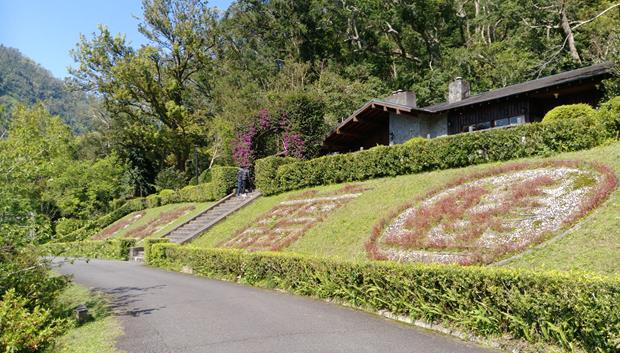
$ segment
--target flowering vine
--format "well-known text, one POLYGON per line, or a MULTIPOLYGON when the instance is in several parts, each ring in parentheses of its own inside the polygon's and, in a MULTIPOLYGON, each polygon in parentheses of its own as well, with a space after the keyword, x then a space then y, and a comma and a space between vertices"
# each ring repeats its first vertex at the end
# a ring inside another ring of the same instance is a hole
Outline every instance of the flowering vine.
POLYGON ((291 124, 287 114, 283 113, 277 116, 277 122, 273 122, 273 118, 267 109, 261 109, 258 114, 255 124, 247 129, 238 133, 233 143, 233 158, 237 165, 244 167, 250 167, 255 159, 259 158, 272 154, 279 154, 301 158, 304 156, 305 148, 305 143, 302 135, 298 132, 292 131, 291 124), (267 146, 275 146, 276 150, 269 151, 267 146))

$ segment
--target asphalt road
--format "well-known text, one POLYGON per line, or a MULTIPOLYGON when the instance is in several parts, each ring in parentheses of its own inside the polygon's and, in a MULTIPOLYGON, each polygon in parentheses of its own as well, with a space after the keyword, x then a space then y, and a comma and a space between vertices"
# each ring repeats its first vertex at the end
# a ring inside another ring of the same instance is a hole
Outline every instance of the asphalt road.
POLYGON ((188 352, 230 352, 234 353, 253 352, 287 353, 298 352, 418 352, 422 353, 445 352, 488 352, 492 351, 453 338, 429 332, 374 315, 308 298, 231 283, 160 270, 129 262, 92 260, 88 262, 77 261, 73 264, 64 264, 57 270, 64 274, 73 274, 76 282, 112 295, 114 310, 120 318, 125 333, 117 342, 118 348, 126 352, 173 353, 188 352))

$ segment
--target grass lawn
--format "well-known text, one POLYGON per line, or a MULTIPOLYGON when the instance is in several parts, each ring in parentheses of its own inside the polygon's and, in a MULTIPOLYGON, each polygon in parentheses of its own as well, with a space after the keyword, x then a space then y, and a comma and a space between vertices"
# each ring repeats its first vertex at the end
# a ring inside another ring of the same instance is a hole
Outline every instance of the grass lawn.
POLYGON ((149 233, 148 237, 160 237, 173 228, 200 213, 213 204, 211 201, 207 203, 180 203, 167 205, 132 213, 118 220, 109 226, 102 230, 102 232, 122 226, 119 230, 113 233, 111 237, 133 237, 134 234, 142 229, 147 229, 149 233), (166 214, 171 212, 180 211, 190 207, 194 207, 189 211, 184 213, 180 217, 176 217, 173 221, 162 224, 154 224, 166 214), (136 217, 137 214, 143 214, 140 218, 136 217))
POLYGON ((111 314, 107 307, 107 301, 102 295, 90 293, 86 288, 73 284, 63 293, 60 299, 64 304, 65 307, 72 309, 81 304, 86 304, 93 319, 85 324, 71 329, 64 335, 58 338, 55 345, 50 352, 61 353, 121 353, 115 347, 115 341, 122 333, 122 329, 119 322, 116 317, 111 314))
MULTIPOLYGON (((356 260, 366 260, 367 256, 364 245, 370 236, 372 228, 381 217, 405 203, 466 173, 477 171, 500 164, 494 163, 479 166, 372 180, 361 183, 370 190, 335 211, 322 222, 310 229, 305 235, 283 251, 356 260)), ((559 241, 534 252, 509 264, 509 266, 536 269, 547 269, 570 270, 575 269, 608 273, 620 273, 620 192, 616 188, 608 201, 584 220, 582 225, 559 241)), ((273 196, 261 198, 214 227, 193 242, 195 246, 215 247, 250 225, 261 215, 283 200, 298 196, 305 190, 300 190, 273 196)), ((557 155, 547 159, 577 159, 600 162, 608 165, 620 176, 620 142, 586 151, 557 155)), ((341 188, 342 184, 311 188, 325 192, 341 188)))

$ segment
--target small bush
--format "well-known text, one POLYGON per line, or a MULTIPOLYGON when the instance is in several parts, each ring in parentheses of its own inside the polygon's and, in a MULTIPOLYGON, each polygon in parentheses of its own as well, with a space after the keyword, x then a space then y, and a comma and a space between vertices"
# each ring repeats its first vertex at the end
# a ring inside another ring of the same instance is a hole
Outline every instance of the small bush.
POLYGON ((83 226, 86 221, 78 219, 70 218, 60 218, 56 223, 55 229, 57 237, 61 237, 75 231, 83 226))
POLYGON ((355 306, 373 310, 383 310, 416 319, 453 326, 486 336, 501 335, 524 339, 531 342, 543 342, 558 345, 568 351, 572 346, 583 347, 586 351, 616 352, 614 340, 620 336, 620 280, 616 277, 608 277, 591 274, 522 271, 499 268, 467 267, 444 265, 411 265, 382 262, 349 262, 280 253, 250 253, 236 250, 199 248, 174 244, 155 244, 151 252, 150 264, 179 271, 183 266, 189 266, 195 274, 281 288, 298 294, 339 300, 355 306))
POLYGON ((598 117, 601 122, 612 137, 616 138, 620 138, 620 97, 616 97, 603 104, 602 104, 598 112, 598 117))
POLYGON ((54 319, 52 313, 48 310, 37 305, 30 309, 28 308, 29 300, 26 298, 18 296, 13 289, 9 289, 2 297, 0 301, 0 351, 5 352, 32 352, 41 351, 52 343, 56 337, 62 334, 68 327, 68 321, 61 319, 54 319))
POLYGON ((588 104, 581 103, 577 104, 564 105, 558 106, 546 113, 542 121, 543 123, 547 123, 559 121, 564 120, 573 120, 577 119, 592 120, 596 117, 596 111, 588 104))
POLYGON ((181 198, 179 193, 173 190, 169 189, 164 189, 159 192, 160 203, 163 205, 179 202, 180 202, 181 198))
POLYGON ((211 182, 212 178, 211 169, 206 169, 199 175, 198 179, 198 183, 207 183, 211 182))
POLYGON ((405 144, 414 144, 424 142, 429 140, 423 137, 413 137, 405 142, 405 144))
POLYGON ((144 240, 144 257, 146 264, 150 265, 149 259, 152 258, 158 258, 162 256, 159 254, 152 255, 151 253, 152 251, 153 245, 161 243, 167 243, 170 241, 169 240, 165 238, 153 239, 148 239, 148 238, 144 240))
POLYGON ((157 190, 168 189, 172 189, 176 190, 182 188, 186 183, 187 179, 184 174, 184 173, 172 167, 161 170, 158 174, 155 179, 155 185, 157 190))
POLYGON ((237 167, 227 167, 217 166, 212 168, 212 180, 211 182, 213 194, 213 199, 216 200, 220 199, 231 193, 236 186, 237 167))

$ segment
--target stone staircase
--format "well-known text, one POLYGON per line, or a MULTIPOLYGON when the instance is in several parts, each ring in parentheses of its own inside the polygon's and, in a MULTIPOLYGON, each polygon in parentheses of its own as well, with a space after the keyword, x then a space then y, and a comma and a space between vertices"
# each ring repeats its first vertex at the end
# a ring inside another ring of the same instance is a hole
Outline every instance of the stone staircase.
POLYGON ((184 223, 176 227, 164 235, 171 242, 181 244, 189 242, 231 214, 257 199, 261 195, 259 191, 255 191, 244 196, 237 197, 233 194, 228 195, 206 210, 184 223))

